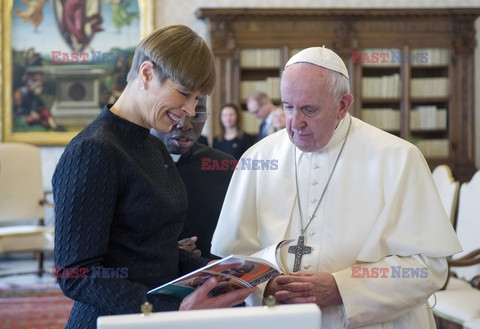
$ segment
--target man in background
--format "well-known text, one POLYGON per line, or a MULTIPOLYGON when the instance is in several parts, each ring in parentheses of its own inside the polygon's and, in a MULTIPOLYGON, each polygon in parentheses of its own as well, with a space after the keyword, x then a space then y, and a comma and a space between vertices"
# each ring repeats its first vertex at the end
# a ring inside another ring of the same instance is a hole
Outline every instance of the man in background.
POLYGON ((228 169, 220 170, 221 168, 212 166, 213 163, 219 163, 223 160, 227 160, 231 165, 235 160, 232 156, 197 142, 200 136, 208 116, 206 109, 206 97, 203 97, 198 103, 195 109, 196 113, 193 117, 185 117, 167 133, 151 130, 152 134, 164 142, 177 167, 178 171, 186 187, 188 198, 188 208, 183 229, 179 238, 181 239, 179 246, 195 252, 200 251, 203 257, 209 258, 211 238, 217 222, 223 202, 232 174, 232 165, 228 166, 228 169))
POLYGON ((249 113, 253 115, 262 121, 259 130, 257 141, 261 140, 268 135, 274 132, 273 121, 275 105, 271 101, 268 96, 268 95, 263 92, 255 92, 249 96, 247 102, 247 108, 249 113))

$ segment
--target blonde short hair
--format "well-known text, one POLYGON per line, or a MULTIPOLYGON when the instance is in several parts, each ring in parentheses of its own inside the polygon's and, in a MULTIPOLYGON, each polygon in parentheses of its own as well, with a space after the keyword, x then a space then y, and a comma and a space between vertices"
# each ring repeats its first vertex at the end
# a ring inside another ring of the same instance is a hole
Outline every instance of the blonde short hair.
POLYGON ((151 61, 155 66, 155 72, 162 83, 168 79, 192 91, 200 91, 202 94, 209 95, 213 89, 215 81, 215 70, 214 59, 211 51, 208 46, 202 38, 187 26, 181 25, 171 25, 156 30, 142 40, 137 47, 132 61, 132 65, 127 77, 127 82, 129 83, 137 78, 141 64, 146 61, 151 61))

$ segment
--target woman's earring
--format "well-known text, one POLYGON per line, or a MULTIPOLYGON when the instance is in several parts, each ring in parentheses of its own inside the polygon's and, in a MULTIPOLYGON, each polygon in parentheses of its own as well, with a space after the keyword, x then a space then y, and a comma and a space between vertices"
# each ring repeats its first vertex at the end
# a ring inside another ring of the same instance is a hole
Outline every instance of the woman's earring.
POLYGON ((142 85, 141 89, 145 91, 147 89, 145 85, 142 85))

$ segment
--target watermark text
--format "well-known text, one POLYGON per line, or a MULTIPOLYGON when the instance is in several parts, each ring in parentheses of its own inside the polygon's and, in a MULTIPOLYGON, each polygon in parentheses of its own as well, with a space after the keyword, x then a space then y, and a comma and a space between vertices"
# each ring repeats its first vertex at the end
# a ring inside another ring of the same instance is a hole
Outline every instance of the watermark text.
POLYGON ((424 64, 428 63, 428 52, 415 52, 407 53, 395 50, 390 51, 372 52, 352 51, 352 63, 375 64, 396 64, 405 63, 420 64, 424 64))
POLYGON ((108 268, 99 266, 85 267, 79 267, 65 268, 58 266, 52 266, 52 273, 51 277, 56 278, 89 278, 93 279, 98 278, 128 278, 128 267, 116 268, 108 268))
POLYGON ((420 268, 408 267, 395 266, 387 267, 373 267, 351 266, 352 273, 351 277, 354 278, 428 278, 428 268, 424 267, 420 268))
POLYGON ((58 51, 51 51, 52 59, 51 63, 79 63, 102 64, 128 63, 129 54, 126 52, 116 52, 118 53, 110 52, 92 51, 91 53, 83 52, 78 52, 70 53, 58 51))
POLYGON ((278 170, 278 159, 262 160, 247 158, 242 158, 239 160, 234 160, 226 159, 220 160, 208 158, 201 158, 202 165, 200 170, 265 170, 278 170))

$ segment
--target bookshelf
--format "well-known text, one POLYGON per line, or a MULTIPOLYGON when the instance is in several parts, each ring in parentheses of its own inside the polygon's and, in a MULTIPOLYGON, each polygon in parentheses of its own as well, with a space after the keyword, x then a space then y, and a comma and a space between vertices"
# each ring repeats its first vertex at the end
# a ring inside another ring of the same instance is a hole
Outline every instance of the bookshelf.
POLYGON ((408 140, 417 145, 422 152, 430 161, 447 162, 450 157, 448 122, 450 91, 449 63, 451 59, 448 48, 413 48, 406 53, 397 48, 365 48, 354 55, 352 61, 361 65, 361 119, 384 130, 408 140), (408 89, 404 90, 401 82, 402 71, 410 77, 408 89), (401 116, 402 112, 407 112, 408 116, 401 116), (401 130, 402 126, 409 128, 401 130), (408 119, 408 123, 401 122, 408 119))
POLYGON ((239 103, 244 111, 242 119, 244 130, 251 135, 257 135, 261 121, 247 112, 246 107, 247 97, 255 91, 264 91, 271 99, 275 103, 280 103, 280 68, 283 62, 280 48, 246 48, 240 50, 240 60, 239 64, 240 72, 240 80, 239 103))
MULTIPOLYGON (((378 127, 416 144, 424 154, 431 168, 441 164, 447 164, 452 168, 455 178, 462 182, 470 180, 476 169, 474 165, 474 78, 475 20, 480 14, 480 8, 396 9, 359 9, 201 8, 196 13, 197 17, 207 21, 218 73, 218 80, 211 100, 214 122, 218 123, 218 109, 221 103, 235 102, 245 107, 246 97, 254 90, 262 90, 269 94, 275 104, 280 102, 279 84, 281 71, 288 58, 303 48, 324 45, 336 51, 344 60, 349 70, 352 89, 355 99, 351 111, 353 115, 378 127)), ((248 131, 256 133, 259 123, 246 113, 244 116, 248 131)), ((220 127, 213 123, 211 133, 216 134, 220 127)))

